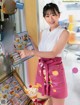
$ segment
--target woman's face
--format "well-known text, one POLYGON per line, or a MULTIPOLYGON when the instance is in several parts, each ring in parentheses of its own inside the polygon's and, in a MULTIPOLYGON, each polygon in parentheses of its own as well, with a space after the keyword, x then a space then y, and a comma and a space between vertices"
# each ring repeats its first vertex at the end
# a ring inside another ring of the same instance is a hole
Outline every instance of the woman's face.
POLYGON ((50 10, 49 9, 46 13, 45 17, 44 17, 46 21, 50 26, 52 28, 56 28, 54 27, 58 26, 58 22, 60 15, 61 14, 55 11, 56 13, 57 14, 54 13, 50 10))

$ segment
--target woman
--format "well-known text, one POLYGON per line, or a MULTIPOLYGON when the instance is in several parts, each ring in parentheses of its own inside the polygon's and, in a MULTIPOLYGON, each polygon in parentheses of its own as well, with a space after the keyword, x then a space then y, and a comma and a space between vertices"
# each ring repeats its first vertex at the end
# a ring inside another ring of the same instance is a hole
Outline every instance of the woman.
POLYGON ((48 3, 50 4, 46 4, 43 9, 43 16, 46 22, 49 24, 50 28, 48 28, 42 31, 41 34, 41 39, 39 45, 39 49, 31 50, 32 51, 24 49, 26 50, 19 51, 21 57, 29 56, 30 55, 34 55, 39 57, 38 69, 37 70, 36 83, 39 87, 39 92, 42 93, 43 96, 47 96, 48 97, 50 101, 48 101, 47 105, 64 105, 64 100, 67 96, 67 86, 66 82, 64 69, 63 66, 61 57, 62 57, 63 50, 68 40, 69 35, 68 31, 63 28, 60 26, 59 25, 60 12, 57 5, 53 3, 48 3))

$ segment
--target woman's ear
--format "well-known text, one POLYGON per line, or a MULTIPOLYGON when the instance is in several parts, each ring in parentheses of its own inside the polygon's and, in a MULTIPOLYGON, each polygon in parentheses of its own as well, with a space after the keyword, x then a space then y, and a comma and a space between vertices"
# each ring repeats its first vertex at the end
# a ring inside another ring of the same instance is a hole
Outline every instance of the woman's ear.
POLYGON ((59 19, 61 14, 60 13, 59 14, 58 13, 59 19))

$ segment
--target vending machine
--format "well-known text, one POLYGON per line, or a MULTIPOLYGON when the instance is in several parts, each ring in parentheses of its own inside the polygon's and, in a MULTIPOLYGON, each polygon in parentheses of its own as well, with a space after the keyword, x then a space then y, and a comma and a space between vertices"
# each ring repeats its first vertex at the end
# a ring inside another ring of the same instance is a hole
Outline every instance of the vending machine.
MULTIPOLYGON (((27 33, 26 24, 25 26, 25 21, 24 6, 24 1, 22 0, 17 0, 19 1, 14 0, 12 1, 16 2, 16 5, 17 9, 15 13, 13 14, 6 14, 3 12, 2 11, 2 7, 4 2, 6 2, 5 0, 1 0, 0 3, 0 9, 1 7, 0 12, 0 54, 4 53, 2 54, 7 55, 13 52, 14 52, 14 40, 17 34, 19 34, 19 35, 23 33, 25 33, 23 34, 27 33)), ((13 68, 16 68, 18 73, 23 81, 26 85, 27 87, 29 83, 28 81, 27 66, 27 65, 26 61, 23 61, 15 65, 13 65, 13 68)), ((4 71, 0 70, 0 75, 4 74, 8 72, 9 72, 9 68, 7 71, 3 70, 4 71)), ((10 1, 8 0, 7 0, 8 2, 10 1)))

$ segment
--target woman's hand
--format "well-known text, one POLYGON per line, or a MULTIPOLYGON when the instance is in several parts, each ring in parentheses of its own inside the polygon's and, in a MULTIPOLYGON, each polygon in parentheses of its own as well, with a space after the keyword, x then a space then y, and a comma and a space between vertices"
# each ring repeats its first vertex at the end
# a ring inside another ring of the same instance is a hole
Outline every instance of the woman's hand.
POLYGON ((23 58, 27 57, 28 56, 32 56, 33 54, 32 50, 29 50, 26 49, 22 50, 18 50, 15 52, 19 53, 20 57, 23 58))

